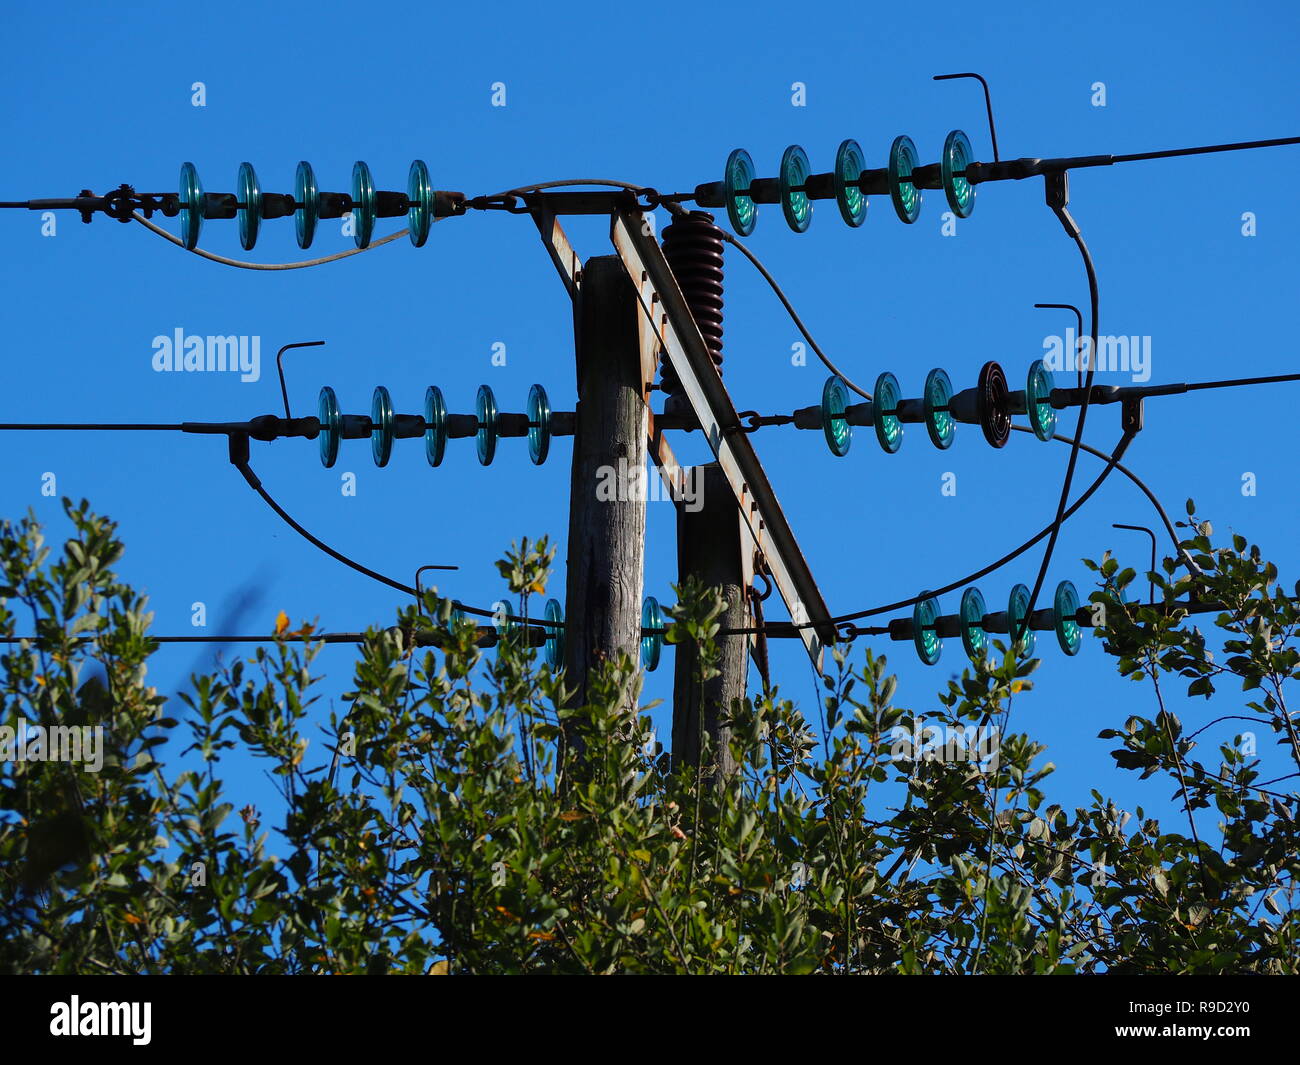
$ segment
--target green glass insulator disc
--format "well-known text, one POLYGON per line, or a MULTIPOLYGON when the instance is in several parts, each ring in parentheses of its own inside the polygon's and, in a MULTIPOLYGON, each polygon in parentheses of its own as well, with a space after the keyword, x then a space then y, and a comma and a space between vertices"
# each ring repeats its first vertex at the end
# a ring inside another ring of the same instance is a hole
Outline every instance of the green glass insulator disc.
POLYGON ((426 457, 430 465, 435 467, 441 464, 445 455, 447 439, 447 410, 443 394, 437 386, 429 386, 426 390, 424 405, 424 418, 426 427, 424 435, 426 457))
POLYGON ((923 403, 927 429, 931 440, 937 448, 946 449, 951 446, 955 435, 956 420, 948 409, 953 393, 950 378, 942 368, 935 368, 928 374, 925 384, 923 403))
POLYGON ((408 211, 408 235, 412 244, 417 247, 423 246, 428 236, 433 217, 433 192, 427 167, 423 161, 416 159, 411 164, 408 177, 407 198, 410 204, 408 211))
POLYGON ((989 643, 987 634, 983 626, 983 618, 987 612, 984 598, 978 588, 972 587, 966 589, 963 594, 959 611, 963 647, 971 661, 978 664, 987 657, 989 643))
POLYGON ((312 244, 319 216, 319 191, 311 164, 306 161, 300 161, 297 166, 295 177, 295 205, 294 217, 297 242, 300 248, 307 249, 312 244))
POLYGON ((1030 590, 1023 584, 1016 584, 1011 591, 1008 603, 1009 637, 1014 643, 1016 653, 1024 658, 1032 656, 1035 648, 1036 636, 1034 630, 1026 628, 1022 639, 1016 641, 1016 636, 1019 631, 1021 622, 1027 615, 1030 599, 1030 590))
POLYGON ((324 467, 331 468, 336 462, 339 448, 341 415, 335 392, 330 386, 323 386, 320 391, 318 401, 318 418, 320 429, 318 440, 320 458, 324 467))
POLYGON ((354 240, 357 247, 363 249, 369 246, 372 238, 377 212, 375 188, 370 169, 364 161, 356 161, 352 171, 351 193, 354 230, 354 240))
POLYGON ((394 412, 390 394, 384 386, 376 386, 372 397, 371 418, 372 425, 371 436, 372 456, 376 465, 380 467, 386 466, 391 456, 394 437, 394 412))
POLYGON ((494 459, 498 435, 498 426, 497 419, 498 411, 493 391, 490 386, 481 385, 478 390, 476 401, 476 413, 479 425, 476 434, 476 446, 479 460, 482 466, 489 466, 494 459))
POLYGON ((822 426, 828 446, 834 456, 843 457, 849 452, 852 439, 852 427, 845 416, 845 412, 848 401, 848 389, 842 379, 836 375, 831 375, 824 385, 821 402, 822 426))
POLYGON ((968 218, 973 211, 977 190, 964 176, 967 165, 973 161, 973 150, 965 133, 955 129, 946 137, 941 160, 941 175, 946 198, 950 207, 959 218, 968 218))
POLYGON ((910 182, 910 177, 918 162, 918 155, 915 145, 909 137, 900 134, 892 143, 888 163, 888 175, 891 199, 898 216, 904 223, 913 224, 919 216, 922 200, 922 191, 910 182))
POLYGON ((856 140, 848 139, 841 143, 837 151, 834 173, 834 183, 837 205, 845 222, 852 227, 860 227, 865 220, 868 206, 868 198, 857 184, 865 167, 865 156, 856 140))
POLYGON ((644 598, 641 618, 641 625, 643 632, 640 645, 640 655, 643 668, 647 671, 654 671, 659 663, 664 642, 664 632, 647 633, 643 630, 649 629, 661 630, 665 628, 664 618, 659 604, 653 596, 644 598))
POLYGON ((896 453, 901 446, 903 435, 903 426, 896 413, 897 408, 901 400, 901 390, 895 375, 886 371, 878 377, 873 390, 872 410, 874 427, 878 441, 887 453, 896 453))
POLYGON ((1070 656, 1078 655, 1081 645, 1081 629, 1076 616, 1080 604, 1077 591, 1073 583, 1067 580, 1059 583, 1054 596, 1054 627, 1058 642, 1064 653, 1070 656))
POLYGON ((550 598, 545 605, 543 615, 546 632, 544 650, 546 662, 553 672, 562 668, 564 659, 564 648, 563 609, 558 600, 550 598))
POLYGON ((1050 404, 1050 394, 1054 387, 1054 378, 1052 372, 1046 369, 1042 359, 1033 361, 1029 368, 1026 387, 1026 403, 1028 419, 1035 434, 1040 440, 1049 441, 1053 437, 1057 420, 1057 412, 1050 404))
POLYGON ((942 641, 935 629, 935 625, 940 614, 939 600, 928 593, 923 593, 926 597, 915 604, 913 614, 913 634, 914 644, 921 661, 927 665, 935 665, 939 660, 942 649, 942 641))
POLYGON ((750 236, 754 230, 757 218, 757 207, 748 193, 754 178, 754 166, 748 152, 743 149, 735 149, 729 154, 724 173, 724 187, 727 212, 732 227, 738 236, 750 236))
POLYGON ((192 250, 196 247, 201 233, 204 216, 204 190, 195 165, 190 162, 184 162, 180 170, 179 187, 180 213, 182 240, 185 249, 192 250))
POLYGON ((550 420, 551 410, 547 394, 543 386, 539 384, 533 384, 530 389, 527 404, 528 432, 528 444, 530 458, 534 465, 542 465, 548 456, 551 436, 550 420))
POLYGON ((784 151, 780 166, 779 183, 782 209, 788 225, 796 232, 801 233, 808 229, 812 216, 812 204, 804 188, 811 169, 808 157, 803 148, 797 145, 791 145, 784 151))
POLYGON ((238 170, 236 198, 243 206, 236 209, 240 242, 244 250, 252 250, 257 242, 262 214, 262 194, 259 182, 252 164, 243 161, 238 170))

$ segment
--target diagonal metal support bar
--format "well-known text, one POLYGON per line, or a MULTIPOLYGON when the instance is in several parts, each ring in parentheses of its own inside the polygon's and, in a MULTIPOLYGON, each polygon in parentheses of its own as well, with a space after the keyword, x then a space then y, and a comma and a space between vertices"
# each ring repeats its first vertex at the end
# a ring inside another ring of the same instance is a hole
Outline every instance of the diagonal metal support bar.
MULTIPOLYGON (((638 325, 642 373, 642 396, 645 403, 646 427, 649 452, 672 499, 679 505, 684 496, 686 472, 679 464, 664 433, 656 425, 650 402, 660 346, 658 335, 645 317, 641 315, 638 325)), ((576 299, 582 283, 581 259, 573 248, 560 222, 552 198, 538 194, 533 205, 532 216, 539 230, 543 242, 571 298, 576 299)), ((594 194, 607 198, 600 204, 602 213, 611 213, 617 204, 610 194, 594 194)))
POLYGON ((581 284, 581 261, 570 243, 557 215, 547 200, 541 198, 530 214, 539 230, 542 239, 571 297, 575 299, 581 284))
POLYGON ((638 211, 618 210, 612 216, 612 241, 629 274, 643 310, 679 376, 689 402, 738 502, 739 509, 786 605, 799 631, 815 667, 820 671, 824 646, 836 640, 831 616, 759 460, 747 436, 663 252, 638 211))

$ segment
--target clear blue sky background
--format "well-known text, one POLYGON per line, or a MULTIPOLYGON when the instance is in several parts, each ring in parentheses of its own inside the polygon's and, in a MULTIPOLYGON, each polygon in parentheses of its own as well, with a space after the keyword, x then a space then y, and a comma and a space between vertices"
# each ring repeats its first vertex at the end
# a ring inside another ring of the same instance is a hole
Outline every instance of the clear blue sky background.
MULTIPOLYGON (((310 159, 324 188, 346 190, 353 160, 367 160, 381 188, 402 189, 411 158, 427 159, 435 185, 477 194, 559 177, 613 177, 675 190, 718 178, 729 149, 746 146, 765 176, 796 141, 824 171, 841 139, 854 136, 879 166, 894 135, 908 133, 930 163, 953 127, 967 130, 981 159, 991 155, 978 86, 929 80, 936 73, 977 69, 991 80, 1003 156, 1115 153, 1300 134, 1294 83, 1300 14, 1290 2, 848 7, 612 5, 362 6, 328 2, 244 13, 144 2, 111 13, 94 5, 9 4, 0 138, 8 149, 0 199, 74 195, 81 187, 173 189, 181 161, 195 161, 209 191, 232 190, 239 162, 253 161, 267 190, 290 191, 296 161, 310 159), (492 83, 506 84, 507 107, 491 107, 492 83), (791 106, 792 83, 806 83, 806 107, 791 106), (206 83, 206 107, 191 106, 193 82, 206 83), (1094 82, 1105 83, 1106 107, 1092 106, 1094 82)), ((366 412, 374 385, 388 385, 400 410, 417 413, 427 384, 440 384, 455 412, 471 411, 476 386, 491 383, 504 410, 519 411, 532 381, 544 382, 557 409, 573 409, 570 304, 527 218, 477 214, 438 225, 423 250, 402 242, 322 268, 271 274, 233 270, 185 254, 139 227, 60 215, 56 237, 42 237, 38 215, 7 211, 0 220, 7 354, 1 419, 161 421, 245 418, 279 408, 272 356, 284 342, 325 338, 327 347, 287 357, 294 412, 311 414, 320 385, 332 384, 347 411, 366 412), (262 378, 153 372, 151 339, 180 327, 188 333, 261 335, 262 378), (507 366, 489 363, 496 342, 506 344, 507 366)), ((1034 302, 1087 302, 1083 270, 1034 181, 982 186, 973 218, 941 236, 942 193, 928 193, 919 223, 907 228, 877 199, 862 230, 850 230, 822 203, 808 234, 796 235, 767 207, 752 242, 833 358, 865 385, 889 369, 914 396, 933 365, 967 388, 984 360, 1000 359, 1015 387, 1069 315, 1032 309, 1034 302)), ((1298 237, 1294 182, 1298 148, 1083 171, 1072 179, 1072 204, 1100 270, 1101 333, 1151 336, 1153 382, 1292 371, 1298 237), (1246 211, 1257 215, 1258 236, 1241 236, 1246 211)), ((150 594, 157 633, 191 633, 191 603, 207 603, 209 630, 269 631, 278 610, 342 631, 390 621, 399 598, 314 550, 278 521, 226 462, 222 440, 171 435, 7 434, 0 443, 0 513, 15 518, 30 507, 62 533, 58 500, 40 496, 42 474, 120 521, 128 549, 121 571, 150 594)), ((940 586, 1006 552, 1051 518, 1068 451, 1018 434, 999 452, 964 425, 951 452, 936 452, 917 425, 892 457, 861 430, 847 459, 832 458, 818 433, 768 429, 755 442, 832 610, 840 614, 940 586), (947 472, 958 478, 955 498, 940 493, 947 472)), ((492 562, 514 537, 566 534, 569 441, 559 440, 546 467, 533 468, 521 441, 503 441, 493 467, 479 467, 470 441, 453 442, 441 469, 427 467, 419 441, 400 443, 388 469, 374 468, 366 441, 347 443, 336 469, 322 469, 310 442, 254 444, 253 466, 288 510, 338 549, 406 581, 423 562, 459 563, 442 592, 485 605, 501 592, 492 562), (357 496, 340 495, 342 472, 357 474, 357 496)), ((1291 582, 1300 562, 1291 438, 1297 389, 1289 386, 1154 400, 1128 458, 1177 516, 1190 494, 1217 526, 1255 538, 1291 582), (1241 493, 1245 471, 1257 476, 1256 496, 1241 493)), ((1072 661, 1043 633, 1037 691, 1018 705, 1016 724, 1050 745, 1058 800, 1086 804, 1089 788, 1159 807, 1163 786, 1136 791, 1095 735, 1133 712, 1153 713, 1149 689, 1122 680, 1092 640, 1072 661)), ((759 278, 734 252, 728 258, 725 378, 739 407, 778 413, 818 401, 825 371, 790 365, 797 333, 759 278)), ((1145 499, 1118 475, 1063 532, 1046 588, 1066 577, 1091 590, 1081 559, 1114 549, 1143 569, 1148 544, 1110 522, 1157 524, 1145 499)), ((920 667, 910 647, 884 641, 904 705, 938 710, 934 693, 965 660, 952 640, 938 668, 920 667)), ((672 506, 650 504, 646 590, 669 602, 676 563, 672 506)), ((787 692, 809 704, 813 684, 799 644, 775 645, 772 668, 787 692)), ((169 692, 212 654, 175 646, 158 652, 153 681, 169 692)), ((1039 549, 979 583, 991 605, 1002 604, 1013 582, 1033 583, 1039 549)), ((267 222, 252 259, 299 259, 291 221, 267 222)), ((1120 434, 1117 406, 1089 417, 1087 441, 1109 450, 1120 434)), ((351 649, 329 648, 322 657, 333 697, 349 687, 351 649)), ((234 222, 206 225, 203 246, 241 258, 234 222)), ((601 224, 569 225, 583 255, 609 253, 601 224)), ((312 256, 351 247, 335 223, 323 223, 312 256)), ((671 697, 671 659, 647 682, 646 697, 671 697)), ((1210 719, 1208 705, 1173 699, 1189 723, 1210 719)), ((686 460, 705 458, 697 438, 677 445, 686 460)), ((1087 485, 1100 467, 1084 455, 1077 480, 1087 485)), ((1205 734, 1211 747, 1232 734, 1231 722, 1205 734)), ((1261 735, 1266 766, 1280 764, 1261 735)))

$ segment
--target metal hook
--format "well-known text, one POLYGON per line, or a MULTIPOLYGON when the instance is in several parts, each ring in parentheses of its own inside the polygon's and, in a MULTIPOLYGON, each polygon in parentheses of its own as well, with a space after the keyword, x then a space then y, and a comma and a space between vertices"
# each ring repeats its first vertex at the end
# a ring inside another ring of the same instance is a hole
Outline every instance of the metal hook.
MULTIPOLYGON (((1151 538, 1151 571, 1153 575, 1156 569, 1157 539, 1153 530, 1145 526, 1116 523, 1112 523, 1112 528, 1144 532, 1151 538)), ((1149 603, 1154 604, 1153 578, 1149 578, 1149 603)))
POLYGON ((416 590, 417 608, 422 617, 424 615, 423 604, 423 592, 420 579, 420 576, 423 572, 431 570, 456 570, 460 567, 452 565, 424 565, 416 569, 414 581, 416 590))
POLYGON ((1083 368, 1080 347, 1083 337, 1083 320, 1081 312, 1077 306, 1071 304, 1055 303, 1037 303, 1032 306, 1038 309, 1066 309, 1074 312, 1077 318, 1076 347, 1076 364, 1079 388, 1083 388, 1083 368))
POLYGON ((292 343, 284 346, 277 352, 276 361, 277 368, 284 406, 286 419, 291 419, 290 409, 282 362, 282 356, 289 349, 317 346, 323 346, 326 342, 322 340, 316 341, 292 343))
POLYGON ((978 80, 983 88, 985 100, 994 159, 995 163, 1000 161, 999 152, 989 86, 984 77, 977 73, 971 72, 965 72, 934 76, 932 80, 937 81, 968 78, 978 80))

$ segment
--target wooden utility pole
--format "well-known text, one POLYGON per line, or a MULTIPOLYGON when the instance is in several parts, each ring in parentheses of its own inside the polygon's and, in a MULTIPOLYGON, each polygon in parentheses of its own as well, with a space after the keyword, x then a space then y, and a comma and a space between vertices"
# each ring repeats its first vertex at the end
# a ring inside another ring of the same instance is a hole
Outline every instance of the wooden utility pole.
MULTIPOLYGON (((728 606, 718 620, 721 629, 749 629, 748 589, 752 583, 753 543, 721 467, 715 462, 697 468, 697 487, 702 505, 694 511, 679 503, 677 524, 679 581, 691 576, 720 592, 728 606)), ((719 783, 732 775, 737 768, 729 749, 731 730, 722 723, 736 699, 743 699, 746 693, 749 637, 740 635, 718 637, 720 656, 718 675, 700 684, 697 679, 698 656, 693 648, 679 644, 675 650, 672 750, 676 764, 696 766, 700 762, 702 734, 712 739, 713 761, 709 768, 719 783)))
MULTIPOLYGON (((826 644, 836 638, 831 616, 718 371, 718 366, 675 274, 636 201, 625 192, 534 192, 523 196, 575 308, 579 401, 576 413, 569 535, 565 664, 575 700, 586 701, 589 669, 616 655, 638 655, 645 527, 644 491, 620 491, 619 478, 642 480, 647 452, 676 499, 683 498, 683 472, 664 433, 681 414, 658 419, 649 407, 650 389, 660 355, 670 363, 691 416, 714 455, 723 478, 706 475, 703 513, 729 499, 731 511, 708 520, 689 511, 683 519, 681 571, 735 592, 722 623, 729 628, 749 628, 746 597, 756 555, 795 625, 794 630, 819 671, 826 644), (617 259, 593 258, 583 264, 560 223, 561 215, 607 214, 617 259), (597 494, 598 486, 613 481, 616 491, 597 494)), ((697 760, 699 727, 720 735, 717 712, 745 692, 748 640, 726 637, 723 676, 682 701, 681 748, 697 760)), ((700 247, 691 257, 705 271, 715 268, 718 255, 700 247)), ((628 711, 635 708, 636 685, 623 696, 628 711)), ((693 675, 689 664, 677 663, 677 677, 693 675)))
MULTIPOLYGON (((578 389, 571 481, 568 543, 565 663, 568 683, 575 688, 575 706, 586 702, 588 671, 622 653, 637 661, 640 641, 645 525, 646 422, 638 306, 628 274, 618 256, 600 256, 585 261, 575 302, 575 323, 578 389)), ((627 709, 634 710, 637 690, 635 686, 627 693, 627 709)))

